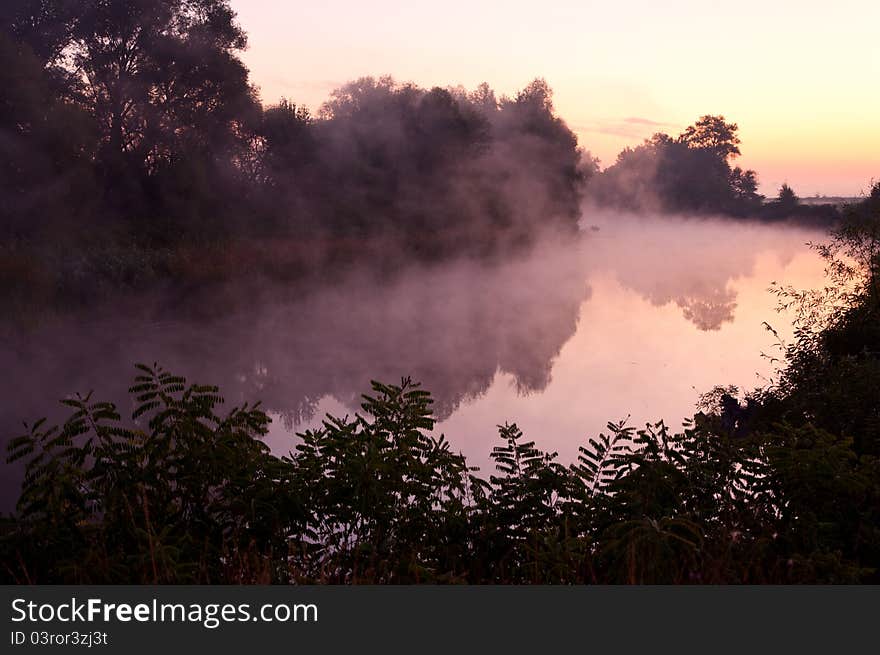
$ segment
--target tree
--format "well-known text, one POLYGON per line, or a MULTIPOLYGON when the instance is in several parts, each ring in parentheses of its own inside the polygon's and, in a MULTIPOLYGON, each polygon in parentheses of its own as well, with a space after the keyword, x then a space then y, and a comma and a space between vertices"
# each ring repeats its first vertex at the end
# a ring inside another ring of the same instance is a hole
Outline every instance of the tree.
POLYGON ((616 163, 597 176, 591 186, 590 193, 599 203, 622 206, 631 209, 660 209, 672 212, 709 212, 740 216, 748 215, 760 209, 762 198, 757 192, 757 173, 738 167, 731 169, 729 160, 740 154, 737 124, 726 122, 723 116, 705 115, 675 138, 665 133, 657 133, 636 148, 627 148, 619 155, 616 163))
POLYGON ((518 105, 533 107, 535 110, 548 113, 553 111, 552 94, 552 90, 544 78, 537 78, 516 94, 515 101, 518 105))
POLYGON ((731 187, 738 202, 744 211, 756 211, 760 208, 763 198, 757 191, 758 186, 757 173, 753 170, 744 170, 738 166, 731 170, 730 177, 730 181, 731 187))
POLYGON ((16 41, 27 46, 44 66, 53 66, 57 64, 64 48, 70 41, 72 29, 78 12, 83 4, 78 0, 5 0, 0 5, 0 30, 4 31, 16 41))
POLYGON ((245 47, 247 40, 226 0, 119 0, 100 2, 73 1, 65 3, 26 3, 31 15, 21 12, 17 24, 61 25, 62 21, 54 16, 46 18, 40 13, 45 6, 75 7, 62 16, 71 16, 40 44, 49 62, 57 61, 76 83, 68 89, 70 96, 94 115, 100 128, 102 148, 101 161, 112 168, 127 160, 153 170, 160 161, 170 161, 188 147, 224 148, 237 139, 239 131, 254 113, 255 95, 247 80, 247 71, 234 52, 245 47))
POLYGON ((678 138, 679 142, 686 144, 690 148, 704 149, 710 151, 720 158, 724 160, 740 155, 739 145, 741 141, 737 134, 738 124, 726 122, 724 116, 703 115, 694 125, 688 127, 678 138))
POLYGON ((471 104, 487 114, 494 113, 498 108, 498 101, 494 92, 486 82, 482 82, 474 91, 467 95, 467 98, 471 104))
POLYGON ((65 217, 78 217, 80 212, 92 206, 95 191, 91 168, 91 160, 94 154, 95 126, 88 113, 56 96, 53 80, 44 68, 44 64, 26 43, 15 41, 4 32, 0 32, 0 86, 4 91, 0 107, 0 211, 1 218, 0 231, 4 237, 20 237, 31 236, 51 223, 57 230, 65 217))
POLYGON ((263 113, 260 134, 265 142, 265 153, 264 160, 271 169, 284 171, 298 168, 312 158, 315 145, 311 128, 313 121, 307 107, 295 104, 283 98, 277 105, 267 108, 263 113))
POLYGON ((798 206, 800 202, 798 197, 793 190, 787 183, 784 183, 779 190, 778 195, 775 201, 780 208, 785 212, 789 212, 793 210, 798 206))

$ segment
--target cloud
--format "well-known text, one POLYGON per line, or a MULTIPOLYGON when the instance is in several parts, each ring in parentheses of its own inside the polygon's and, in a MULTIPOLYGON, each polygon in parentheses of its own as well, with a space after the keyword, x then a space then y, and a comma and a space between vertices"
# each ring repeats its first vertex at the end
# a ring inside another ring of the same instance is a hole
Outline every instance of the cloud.
POLYGON ((665 122, 660 122, 649 119, 638 117, 628 117, 623 120, 624 122, 630 124, 642 125, 656 127, 674 127, 674 124, 665 122))
POLYGON ((596 133, 637 140, 650 136, 657 128, 678 127, 674 124, 656 121, 650 119, 638 117, 625 117, 627 118, 601 119, 590 122, 571 125, 573 131, 584 133, 596 133))

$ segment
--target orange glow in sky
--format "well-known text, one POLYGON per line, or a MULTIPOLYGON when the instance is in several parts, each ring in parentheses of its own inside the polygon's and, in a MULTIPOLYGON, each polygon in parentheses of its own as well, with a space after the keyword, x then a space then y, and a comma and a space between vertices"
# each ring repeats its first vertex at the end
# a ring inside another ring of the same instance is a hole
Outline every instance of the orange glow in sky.
POLYGON ((243 56, 265 104, 284 97, 316 110, 336 86, 363 75, 389 75, 424 86, 464 86, 472 89, 485 80, 499 93, 513 94, 535 77, 544 77, 554 89, 556 109, 578 135, 580 144, 609 166, 623 147, 637 144, 658 130, 676 134, 704 113, 723 114, 740 125, 743 155, 737 164, 758 170, 762 192, 771 196, 786 181, 801 195, 858 195, 880 176, 880 3, 875 0, 795 1, 742 0, 736 3, 709 3, 693 0, 593 2, 549 0, 545 2, 448 0, 443 3, 395 0, 292 3, 281 0, 231 0, 251 44, 243 56))

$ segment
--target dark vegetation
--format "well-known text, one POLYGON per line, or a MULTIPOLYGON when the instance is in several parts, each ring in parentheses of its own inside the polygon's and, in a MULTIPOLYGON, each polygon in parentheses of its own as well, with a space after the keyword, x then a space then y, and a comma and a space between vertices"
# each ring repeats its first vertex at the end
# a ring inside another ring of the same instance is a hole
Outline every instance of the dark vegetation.
POLYGON ((10 444, 10 459, 28 462, 17 514, 5 522, 2 544, 5 580, 16 582, 243 583, 266 582, 385 583, 848 583, 880 581, 880 325, 880 190, 875 189, 864 213, 853 212, 820 253, 827 259, 830 283, 823 291, 778 290, 784 304, 797 310, 795 340, 785 345, 777 383, 738 399, 736 390, 720 387, 702 397, 700 410, 682 433, 673 433, 661 422, 639 430, 619 424, 584 444, 577 462, 567 467, 526 439, 513 423, 500 426, 494 473, 485 479, 434 433, 430 395, 406 378, 398 386, 376 383, 356 416, 327 417, 320 429, 304 432, 289 457, 275 457, 260 440, 269 421, 258 405, 217 413, 222 400, 216 387, 191 385, 158 367, 141 366, 131 392, 135 408, 131 421, 122 421, 117 407, 85 396, 65 399, 73 414, 60 428, 39 422, 10 444))
POLYGON ((658 133, 638 147, 624 149, 618 156, 617 161, 592 179, 588 189, 590 199, 599 205, 630 211, 655 211, 680 214, 712 214, 771 221, 790 220, 827 227, 841 219, 841 209, 835 204, 803 204, 788 184, 783 184, 777 198, 768 201, 757 192, 758 179, 757 172, 730 165, 741 154, 737 124, 727 122, 723 116, 705 115, 675 138, 665 133, 658 133))
POLYGON ((599 174, 596 160, 579 150, 575 136, 554 112, 548 84, 537 79, 513 97, 497 97, 485 83, 471 93, 459 88, 421 88, 387 79, 360 78, 335 91, 316 116, 290 101, 263 108, 238 55, 247 40, 226 0, 6 0, 0 8, 0 273, 0 300, 7 316, 22 319, 46 309, 80 308, 145 290, 164 289, 189 297, 194 289, 267 277, 291 287, 359 261, 381 262, 387 269, 406 259, 432 260, 450 255, 479 256, 531 242, 539 230, 569 232, 576 228, 584 193, 600 204, 629 209, 652 207, 682 213, 702 212, 779 219, 794 216, 827 222, 838 217, 835 207, 806 207, 786 196, 765 206, 756 191, 756 174, 728 164, 739 151, 736 127, 719 116, 705 116, 676 139, 660 134, 637 148, 623 151, 615 164, 599 174))
POLYGON ((576 229, 583 173, 575 136, 554 113, 549 86, 537 79, 513 97, 497 97, 485 83, 471 94, 461 89, 425 89, 387 79, 359 79, 335 91, 316 116, 289 101, 263 108, 237 54, 247 43, 226 0, 10 0, 0 10, 0 72, 4 95, 0 110, 0 196, 0 288, 9 307, 24 312, 29 304, 84 305, 117 292, 148 289, 164 283, 176 289, 257 275, 293 282, 317 270, 337 268, 355 259, 435 258, 449 253, 475 255, 530 241, 540 227, 567 234, 576 229))

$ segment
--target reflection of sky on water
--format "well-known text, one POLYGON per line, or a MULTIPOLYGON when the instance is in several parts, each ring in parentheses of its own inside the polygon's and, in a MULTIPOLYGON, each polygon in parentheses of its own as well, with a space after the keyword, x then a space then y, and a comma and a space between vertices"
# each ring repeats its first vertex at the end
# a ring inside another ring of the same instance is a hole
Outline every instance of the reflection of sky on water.
POLYGON ((73 391, 95 389, 96 397, 115 400, 128 411, 127 389, 135 361, 158 362, 194 381, 218 384, 230 405, 260 398, 276 419, 268 441, 279 452, 292 446, 291 433, 317 423, 325 412, 350 413, 373 378, 392 383, 409 374, 434 393, 440 425, 455 446, 484 465, 499 422, 514 421, 542 446, 570 461, 585 438, 603 429, 606 422, 631 415, 636 423, 663 417, 673 424, 692 411, 697 395, 717 384, 758 385, 771 368, 759 354, 773 343, 761 322, 784 323, 774 312, 775 298, 765 290, 774 279, 804 287, 821 282, 821 261, 803 245, 822 236, 791 228, 673 220, 640 220, 593 216, 599 231, 587 231, 581 243, 539 248, 530 256, 489 265, 471 262, 428 268, 413 267, 390 283, 363 274, 294 302, 281 302, 199 323, 171 318, 145 323, 134 318, 70 319, 19 337, 0 351, 0 363, 7 373, 0 382, 6 403, 0 410, 4 441, 19 430, 22 420, 33 420, 56 406, 55 400, 73 391))
MULTIPOLYGON (((590 289, 577 309, 577 327, 550 359, 539 366, 546 383, 527 388, 513 371, 501 369, 475 393, 461 395, 459 408, 437 426, 474 461, 486 466, 498 423, 513 421, 545 448, 558 451, 564 461, 571 461, 584 440, 604 429, 607 422, 629 416, 637 424, 661 418, 676 425, 693 411, 697 396, 717 384, 735 384, 745 389, 763 385, 772 375, 772 365, 761 353, 771 352, 774 340, 762 325, 766 320, 788 335, 785 317, 775 313, 776 298, 766 290, 772 281, 784 281, 798 287, 812 287, 822 283, 822 261, 804 244, 822 239, 822 234, 799 229, 709 222, 632 220, 599 222, 578 255, 590 289)), ((298 426, 298 430, 317 425, 324 413, 344 414, 352 411, 354 400, 326 397, 317 405, 314 419, 298 426)), ((288 429, 276 424, 270 442, 280 451, 291 444, 288 429)), ((528 340, 541 341, 538 335, 524 330, 522 357, 529 358, 528 340)))

